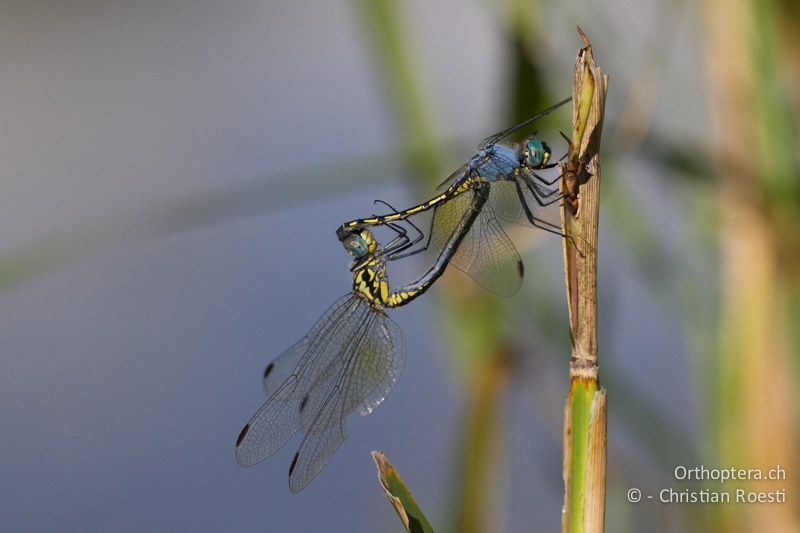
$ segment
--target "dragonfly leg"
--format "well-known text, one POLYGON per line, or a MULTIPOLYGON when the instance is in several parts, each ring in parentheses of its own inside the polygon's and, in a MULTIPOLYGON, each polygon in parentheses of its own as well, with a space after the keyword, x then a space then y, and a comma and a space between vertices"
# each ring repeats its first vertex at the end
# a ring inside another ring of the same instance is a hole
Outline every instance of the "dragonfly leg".
MULTIPOLYGON (((528 221, 534 226, 538 228, 560 236, 570 241, 570 242, 580 256, 583 258, 584 254, 578 246, 573 236, 560 231, 560 227, 543 220, 534 216, 526 202, 520 185, 515 180, 515 184, 517 188, 517 193, 521 202, 528 221)), ((562 199, 564 195, 560 195, 556 200, 562 199)))
MULTIPOLYGON (((384 249, 392 249, 398 242, 403 241, 402 247, 407 245, 410 240, 407 236, 407 231, 398 225, 387 222, 386 225, 398 235, 395 238, 384 246, 384 249)), ((396 213, 397 211, 392 205, 385 201, 377 199, 373 202, 375 205, 380 204, 384 205, 396 213)), ((373 213, 373 217, 377 218, 379 216, 373 213)))
POLYGON ((398 235, 389 242, 383 246, 383 253, 392 253, 393 251, 405 249, 410 245, 411 240, 408 236, 408 231, 396 224, 392 223, 385 223, 386 226, 398 235))
MULTIPOLYGON (((432 216, 427 239, 424 245, 409 251, 405 251, 410 245, 402 249, 394 251, 387 256, 388 260, 394 260, 412 256, 425 251, 429 248, 431 240, 433 228, 433 218, 432 216)), ((415 244, 424 237, 424 233, 415 225, 410 220, 406 219, 406 221, 414 227, 419 233, 419 238, 415 240, 413 244, 415 244)))
POLYGON ((545 192, 543 192, 538 184, 526 173, 521 173, 520 175, 524 182, 527 189, 529 190, 536 201, 541 207, 546 207, 561 200, 564 196, 556 189, 545 192), (554 194, 556 196, 552 198, 554 194))
MULTIPOLYGON (((416 236, 412 239, 408 237, 408 231, 397 222, 385 222, 385 225, 399 235, 383 248, 383 252, 387 257, 391 258, 403 251, 413 246, 424 238, 424 233, 411 221, 406 218, 404 219, 399 219, 399 222, 404 222, 414 229, 416 236)), ((393 206, 386 202, 381 200, 375 200, 376 205, 378 203, 385 205, 395 213, 399 213, 393 206)))
MULTIPOLYGON (((548 186, 551 186, 557 183, 562 177, 558 176, 552 180, 548 180, 546 179, 529 168, 522 174, 529 174, 536 178, 540 182, 548 186)), ((555 163, 541 168, 546 169, 551 168, 556 165, 555 163)))
POLYGON ((540 229, 568 238, 569 237, 559 230, 560 228, 556 225, 534 216, 529 207, 524 196, 523 191, 518 181, 514 181, 518 197, 521 203, 527 219, 534 226, 540 229))
MULTIPOLYGON (((412 247, 424 238, 424 234, 412 223, 407 220, 403 220, 412 226, 413 226, 417 234, 413 240, 407 237, 407 236, 403 238, 403 244, 392 247, 388 246, 384 247, 383 251, 381 255, 385 255, 390 260, 397 258, 405 257, 407 255, 414 255, 417 251, 410 252, 406 254, 402 254, 400 253, 412 247)), ((407 231, 396 223, 387 222, 386 225, 391 229, 397 232, 402 232, 404 236, 407 235, 407 231)))

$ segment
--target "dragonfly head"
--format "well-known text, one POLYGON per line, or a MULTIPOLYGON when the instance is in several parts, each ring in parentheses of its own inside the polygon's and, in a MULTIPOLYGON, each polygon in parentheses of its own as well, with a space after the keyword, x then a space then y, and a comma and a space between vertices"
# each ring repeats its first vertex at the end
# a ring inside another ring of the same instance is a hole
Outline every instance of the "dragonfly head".
POLYGON ((361 229, 346 235, 341 241, 348 253, 358 260, 360 260, 374 253, 377 247, 377 242, 374 238, 369 230, 365 229, 361 229))
POLYGON ((543 167, 548 164, 551 154, 551 148, 544 142, 535 137, 530 137, 525 143, 523 154, 523 163, 527 166, 535 169, 543 167))

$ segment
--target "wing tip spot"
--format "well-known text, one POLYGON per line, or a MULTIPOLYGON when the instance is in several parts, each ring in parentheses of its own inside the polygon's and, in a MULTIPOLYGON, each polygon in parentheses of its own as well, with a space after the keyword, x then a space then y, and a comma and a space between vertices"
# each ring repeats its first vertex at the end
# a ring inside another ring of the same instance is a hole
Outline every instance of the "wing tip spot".
POLYGON ((239 447, 249 431, 250 427, 249 423, 244 426, 244 427, 237 438, 236 444, 236 448, 240 448, 239 447))
POLYGON ((296 452, 291 463, 289 470, 289 476, 291 476, 296 466, 297 462, 299 458, 299 452, 300 451, 296 452))
POLYGON ((267 378, 274 368, 274 362, 272 362, 266 367, 263 375, 264 379, 268 379, 267 378))
POLYGON ((517 263, 517 268, 520 278, 524 277, 524 265, 522 260, 520 258, 517 263))
POLYGON ((299 408, 299 412, 302 413, 305 408, 309 398, 309 396, 307 393, 302 399, 299 408))

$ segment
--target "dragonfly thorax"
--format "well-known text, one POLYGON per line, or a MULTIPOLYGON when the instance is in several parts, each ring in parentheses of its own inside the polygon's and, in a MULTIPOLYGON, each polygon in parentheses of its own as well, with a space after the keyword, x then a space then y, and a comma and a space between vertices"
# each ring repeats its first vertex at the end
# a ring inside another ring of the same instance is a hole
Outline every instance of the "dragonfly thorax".
POLYGON ((353 274, 353 286, 354 292, 374 305, 381 307, 387 302, 388 296, 388 281, 386 275, 385 265, 382 261, 373 258, 359 267, 353 274))
POLYGON ((521 163, 521 154, 517 149, 507 146, 499 144, 493 144, 479 150, 468 162, 466 174, 470 176, 479 176, 484 180, 491 181, 495 181, 507 179, 513 175, 514 171, 521 163))

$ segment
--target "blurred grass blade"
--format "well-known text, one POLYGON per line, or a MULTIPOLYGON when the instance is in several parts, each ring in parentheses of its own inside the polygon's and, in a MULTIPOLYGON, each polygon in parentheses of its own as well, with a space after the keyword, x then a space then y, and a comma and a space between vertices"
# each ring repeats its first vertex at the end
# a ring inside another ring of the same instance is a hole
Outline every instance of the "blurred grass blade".
MULTIPOLYGON (((779 47, 780 27, 793 17, 789 3, 740 0, 729 2, 707 1, 705 51, 714 147, 713 160, 721 181, 719 198, 721 207, 720 316, 714 374, 709 372, 707 390, 716 390, 716 402, 709 406, 708 417, 715 422, 717 434, 709 458, 721 465, 745 465, 749 468, 769 469, 776 465, 796 464, 800 442, 796 397, 798 384, 791 338, 794 325, 786 294, 800 286, 797 256, 800 250, 797 228, 800 221, 795 135, 797 124, 789 110, 787 85, 782 75, 789 70, 780 62, 796 63, 796 49, 779 47), (719 9, 725 9, 725 21, 718 17, 719 9)), ((746 505, 737 507, 713 506, 708 512, 716 511, 716 530, 737 531, 800 531, 797 505, 746 505)), ((736 488, 751 491, 769 490, 758 480, 747 479, 736 488)), ((782 484, 787 493, 797 494, 797 476, 791 476, 782 484)))
POLYGON ((100 251, 173 234, 263 214, 349 192, 368 179, 376 183, 400 182, 404 174, 402 153, 393 152, 347 160, 284 173, 270 177, 260 177, 215 187, 161 201, 151 207, 118 216, 111 220, 103 218, 55 233, 6 252, 0 255, 0 293, 14 288, 24 282, 45 274, 69 263, 100 251), (374 168, 380 168, 381 172, 376 173, 374 168))
POLYGON ((49 237, 37 242, 25 245, 3 255, 0 259, 0 293, 15 287, 28 279, 32 279, 80 257, 95 248, 100 242, 100 236, 93 233, 87 232, 79 236, 63 235, 49 237))
POLYGON ((429 181, 439 178, 443 168, 441 153, 432 142, 431 113, 425 96, 418 67, 414 60, 418 56, 409 49, 408 31, 396 7, 405 5, 391 0, 363 0, 358 3, 365 27, 375 51, 377 65, 381 70, 386 90, 395 108, 395 117, 402 131, 404 143, 407 149, 414 169, 429 181))
MULTIPOLYGON (((394 106, 395 114, 405 145, 409 148, 410 162, 417 173, 429 182, 441 180, 444 174, 443 153, 431 143, 431 114, 415 59, 417 57, 409 47, 408 31, 399 12, 405 4, 392 0, 361 0, 360 6, 367 36, 371 38, 371 42, 390 102, 394 106)), ((492 410, 500 404, 501 387, 491 387, 484 389, 472 389, 464 395, 470 399, 479 397, 485 399, 482 410, 468 409, 463 432, 469 435, 481 434, 483 438, 470 438, 460 451, 465 460, 459 469, 452 493, 460 496, 455 502, 454 519, 458 525, 457 531, 487 531, 491 523, 491 498, 487 497, 487 478, 497 472, 487 454, 491 448, 485 444, 495 441, 493 431, 500 428, 496 423, 490 427, 481 425, 483 418, 476 416, 476 412, 486 413, 488 418, 495 418, 496 412, 492 410), (471 468, 476 463, 488 468, 471 468), (469 505, 476 500, 482 505, 469 505)), ((485 367, 498 368, 492 360, 492 355, 507 352, 500 345, 502 341, 491 299, 467 288, 462 291, 446 293, 443 305, 443 314, 447 322, 448 340, 452 347, 451 352, 460 356, 457 360, 470 374, 485 367), (465 345, 464 339, 477 337, 468 333, 481 331, 480 342, 465 345), (466 324, 480 324, 479 329, 470 329, 466 324)), ((446 278, 441 283, 452 288, 457 279, 446 278)), ((482 381, 477 378, 468 382, 477 384, 482 381)))
POLYGON ((408 489, 393 466, 382 452, 373 451, 372 456, 378 469, 379 480, 384 491, 408 532, 413 533, 433 533, 433 529, 427 520, 408 489))
POLYGON ((509 352, 497 338, 496 329, 490 331, 492 343, 471 366, 471 371, 467 382, 469 394, 458 441, 459 445, 458 479, 452 491, 457 497, 453 518, 455 522, 454 530, 463 533, 480 533, 489 530, 499 522, 497 508, 504 495, 498 492, 498 477, 503 471, 503 437, 506 425, 504 405, 504 394, 508 387, 509 377, 509 352))

